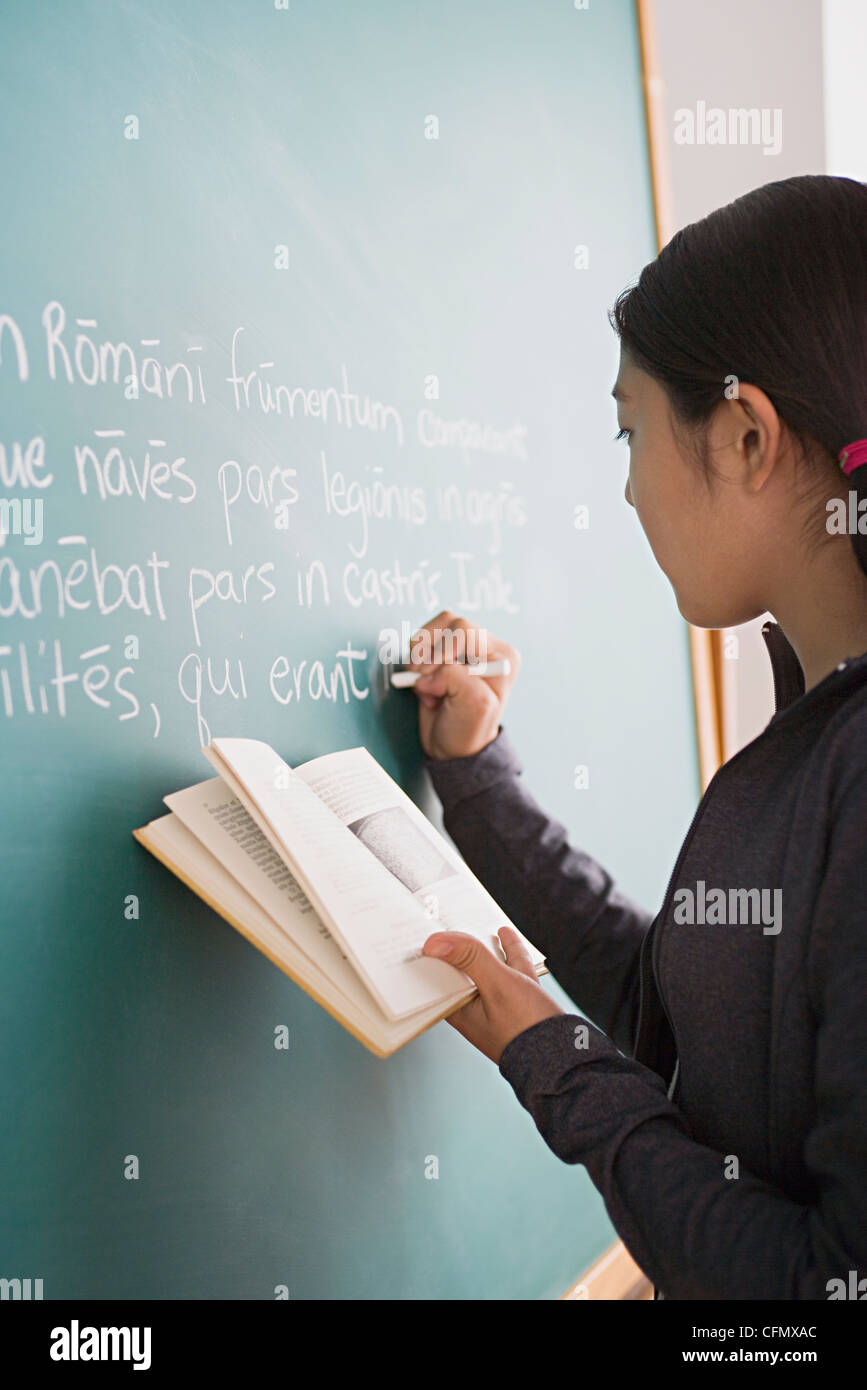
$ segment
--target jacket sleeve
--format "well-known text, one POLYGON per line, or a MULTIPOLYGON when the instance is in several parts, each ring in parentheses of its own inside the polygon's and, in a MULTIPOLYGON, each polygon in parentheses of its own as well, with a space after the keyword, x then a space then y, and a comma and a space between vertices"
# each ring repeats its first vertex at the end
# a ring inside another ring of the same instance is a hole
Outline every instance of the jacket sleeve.
POLYGON ((639 1000, 639 959, 641 943, 652 922, 652 916, 618 891, 609 875, 592 858, 569 844, 565 828, 542 811, 521 781, 522 766, 502 726, 496 738, 476 755, 445 760, 424 759, 442 806, 444 824, 467 863, 516 926, 542 951, 557 982, 624 1052, 633 1052, 639 1000))
POLYGON ((863 873, 863 834, 867 819, 867 771, 831 825, 825 873, 812 920, 807 981, 818 1024, 813 1084, 816 1120, 804 1146, 804 1160, 815 1180, 816 1200, 807 1206, 741 1167, 738 1177, 727 1176, 729 1156, 693 1141, 684 1115, 668 1098, 661 1077, 618 1053, 603 1034, 590 1026, 586 1038, 578 1015, 562 1015, 541 1021, 512 1039, 501 1056, 500 1069, 550 1148, 564 1163, 582 1163, 602 1196, 613 1224, 637 1263, 669 1299, 822 1299, 867 1295, 867 987, 867 895, 863 873))

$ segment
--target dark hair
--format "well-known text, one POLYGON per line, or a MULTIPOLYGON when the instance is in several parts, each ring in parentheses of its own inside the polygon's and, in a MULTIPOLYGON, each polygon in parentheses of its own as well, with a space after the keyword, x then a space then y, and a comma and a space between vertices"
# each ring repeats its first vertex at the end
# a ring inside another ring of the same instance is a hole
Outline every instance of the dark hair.
MULTIPOLYGON (((748 193, 681 230, 642 271, 637 283, 620 294, 609 317, 622 345, 636 364, 666 388, 674 418, 699 435, 724 395, 728 377, 759 387, 770 399, 806 464, 823 461, 824 485, 842 447, 867 435, 867 185, 852 179, 825 175, 804 175, 769 183, 748 193)), ((839 477, 845 494, 851 488, 867 499, 867 465, 839 477)), ((850 537, 860 565, 867 574, 867 535, 850 537)), ((702 444, 701 462, 708 469, 707 448, 702 444)))

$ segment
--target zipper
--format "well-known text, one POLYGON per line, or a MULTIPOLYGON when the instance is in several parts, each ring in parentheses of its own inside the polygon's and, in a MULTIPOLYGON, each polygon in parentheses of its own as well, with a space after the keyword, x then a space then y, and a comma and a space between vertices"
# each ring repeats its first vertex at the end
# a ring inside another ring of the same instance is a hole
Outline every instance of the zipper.
MULTIPOLYGON (((690 846, 694 833, 710 799, 710 794, 724 768, 729 768, 749 749, 759 740, 755 738, 719 767, 709 783, 697 806, 668 882, 661 909, 657 918, 651 952, 651 969, 657 993, 674 1040, 676 1058, 675 1067, 669 1087, 669 1098, 673 1093, 679 1073, 679 1050, 676 1029, 666 1006, 658 974, 659 938, 659 928, 666 914, 673 885, 690 846)), ((641 1018, 642 993, 640 988, 639 1001, 639 1027, 641 1018)), ((762 738, 769 729, 769 724, 758 738, 762 738)))
MULTIPOLYGON (((781 718, 797 703, 796 699, 788 702, 783 709, 776 709, 775 714, 758 736, 743 747, 718 768, 708 785, 697 806, 670 877, 661 908, 651 929, 655 932, 651 950, 651 972, 658 997, 673 1037, 676 1057, 675 1066, 669 1088, 669 1099, 673 1094, 679 1075, 680 1060, 676 1029, 666 1006, 658 975, 659 939, 659 929, 666 914, 673 885, 690 845, 699 821, 708 803, 711 791, 723 770, 734 765, 739 758, 772 731, 776 732, 779 727, 781 718)), ((774 681, 775 706, 780 692, 774 654, 766 640, 774 681)), ((639 1006, 635 1040, 639 1038, 643 1005, 643 979, 640 975, 639 1006)), ((866 653, 859 658, 849 659, 846 663, 847 674, 851 674, 852 667, 865 657, 866 653)), ((819 687, 814 687, 805 695, 811 695, 819 687)))
MULTIPOLYGON (((657 994, 673 1037, 676 1057, 675 1068, 669 1087, 669 1099, 673 1093, 679 1069, 679 1048, 675 1026, 666 1006, 658 974, 659 928, 665 917, 673 884, 689 847, 715 778, 715 776, 708 785, 695 811, 685 838, 671 874, 656 925, 651 952, 651 972, 657 994)), ((639 1007, 639 1019, 641 1007, 641 993, 639 1007)))

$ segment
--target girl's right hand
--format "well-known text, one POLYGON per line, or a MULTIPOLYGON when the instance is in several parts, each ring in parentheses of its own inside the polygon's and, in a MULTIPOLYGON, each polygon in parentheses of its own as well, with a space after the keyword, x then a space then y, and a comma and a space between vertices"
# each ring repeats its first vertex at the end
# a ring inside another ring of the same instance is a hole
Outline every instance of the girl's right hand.
POLYGON ((518 673, 520 657, 516 649, 482 628, 475 626, 445 609, 418 630, 411 639, 411 668, 423 673, 413 688, 419 701, 419 727, 421 743, 427 756, 438 760, 473 755, 497 737, 508 695, 518 673), (463 662, 464 655, 480 660, 492 661, 508 658, 512 667, 508 676, 486 677, 470 674, 463 662), (419 651, 425 632, 431 634, 427 640, 429 663, 412 660, 413 653, 419 651), (446 629, 467 634, 465 638, 453 637, 449 648, 438 635, 446 629))

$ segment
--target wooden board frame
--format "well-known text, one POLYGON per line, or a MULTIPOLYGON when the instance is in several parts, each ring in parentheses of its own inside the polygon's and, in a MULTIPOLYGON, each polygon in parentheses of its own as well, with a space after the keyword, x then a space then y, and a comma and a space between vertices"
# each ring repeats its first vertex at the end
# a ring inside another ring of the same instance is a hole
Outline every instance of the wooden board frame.
MULTIPOLYGON (((654 0, 635 0, 640 43, 645 111, 657 247, 660 251, 676 231, 665 119, 664 90, 656 33, 654 0)), ((724 689, 722 658, 722 631, 698 628, 689 624, 689 635, 700 774, 702 793, 724 759, 724 689)))

